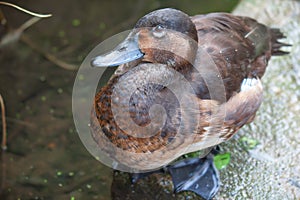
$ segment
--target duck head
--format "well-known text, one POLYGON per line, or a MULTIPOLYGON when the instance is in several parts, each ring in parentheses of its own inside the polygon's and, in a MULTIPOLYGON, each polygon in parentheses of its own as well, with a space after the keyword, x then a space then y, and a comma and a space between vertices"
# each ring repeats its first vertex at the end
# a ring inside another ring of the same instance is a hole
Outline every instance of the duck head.
POLYGON ((139 20, 127 38, 113 50, 106 54, 98 56, 92 60, 91 65, 95 67, 107 67, 116 66, 134 61, 156 63, 166 64, 175 67, 179 67, 193 62, 195 58, 197 50, 197 40, 198 42, 197 32, 194 24, 188 15, 178 10, 167 8, 154 11, 146 15, 139 20))

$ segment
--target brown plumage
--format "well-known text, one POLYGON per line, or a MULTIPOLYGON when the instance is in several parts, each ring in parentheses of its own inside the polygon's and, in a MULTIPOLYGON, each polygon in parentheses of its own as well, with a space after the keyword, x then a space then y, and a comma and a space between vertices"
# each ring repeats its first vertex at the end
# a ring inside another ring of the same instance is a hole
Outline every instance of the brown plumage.
MULTIPOLYGON (((173 9, 161 9, 146 15, 138 21, 131 36, 144 56, 128 63, 120 65, 108 83, 97 93, 91 115, 91 132, 100 149, 114 160, 135 169, 144 170, 150 170, 164 166, 183 154, 213 146, 229 139, 245 124, 251 122, 262 101, 262 86, 260 80, 264 73, 271 55, 281 55, 286 54, 279 49, 286 44, 277 41, 284 37, 279 30, 269 28, 250 18, 223 13, 215 13, 190 17, 180 11, 173 9), (163 108, 153 109, 157 104, 163 108)), ((106 65, 102 61, 104 56, 100 56, 92 61, 93 66, 106 65)), ((120 52, 124 47, 115 50, 120 52)), ((105 55, 106 59, 110 55, 105 55)))

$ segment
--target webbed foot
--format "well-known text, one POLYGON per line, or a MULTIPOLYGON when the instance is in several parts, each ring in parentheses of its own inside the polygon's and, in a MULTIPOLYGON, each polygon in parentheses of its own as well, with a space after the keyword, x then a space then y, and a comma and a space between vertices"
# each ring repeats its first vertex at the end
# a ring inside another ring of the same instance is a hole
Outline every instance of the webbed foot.
POLYGON ((175 163, 169 166, 168 169, 172 177, 175 192, 179 192, 189 190, 187 191, 192 191, 199 195, 205 199, 210 199, 215 196, 219 189, 220 184, 219 175, 218 171, 214 165, 213 159, 213 155, 209 154, 207 157, 201 158, 189 158, 175 163))

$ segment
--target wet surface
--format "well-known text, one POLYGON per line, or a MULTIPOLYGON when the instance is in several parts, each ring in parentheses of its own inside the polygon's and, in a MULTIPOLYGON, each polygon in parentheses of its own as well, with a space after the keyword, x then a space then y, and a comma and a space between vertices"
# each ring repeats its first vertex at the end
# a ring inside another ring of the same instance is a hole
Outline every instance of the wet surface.
MULTIPOLYGON (((110 188, 113 176, 112 170, 104 166, 90 155, 82 144, 76 132, 72 119, 71 102, 72 89, 76 71, 70 71, 59 67, 46 59, 23 42, 17 42, 0 49, 0 92, 5 102, 7 114, 8 150, 1 154, 1 163, 0 172, 1 182, 0 199, 111 199, 110 188)), ((287 11, 280 11, 279 7, 273 8, 266 1, 265 8, 270 13, 251 12, 253 16, 270 25, 275 23, 284 29, 289 38, 288 42, 293 44, 292 53, 284 59, 274 58, 270 64, 263 81, 265 92, 265 100, 253 124, 242 129, 239 133, 240 137, 245 136, 257 139, 260 144, 256 149, 248 152, 241 147, 238 137, 221 146, 221 150, 231 152, 232 158, 228 167, 220 171, 222 183, 217 199, 300 199, 300 171, 299 166, 300 152, 300 107, 299 102, 300 98, 299 23, 299 4, 286 7, 287 11), (278 16, 275 21, 273 16, 278 16), (287 21, 286 16, 291 16, 287 21)), ((53 13, 53 18, 42 20, 25 31, 26 35, 43 50, 56 56, 63 61, 79 66, 83 59, 93 47, 106 38, 121 31, 131 28, 138 18, 152 10, 162 7, 173 7, 178 8, 191 15, 199 13, 226 10, 233 6, 234 1, 227 0, 220 4, 216 4, 200 1, 196 4, 192 1, 150 1, 146 4, 142 1, 90 1, 31 1, 21 2, 23 7, 43 13, 53 13)), ((1 7, 11 27, 16 28, 31 17, 7 7, 1 7)), ((156 198, 169 198, 170 190, 150 188, 154 191, 160 191, 161 196, 156 198)), ((122 188, 130 183, 123 185, 113 185, 113 187, 122 188)), ((241 14, 248 12, 240 9, 241 14)), ((166 183, 161 181, 161 186, 166 183)), ((142 185, 145 189, 148 185, 142 185)))

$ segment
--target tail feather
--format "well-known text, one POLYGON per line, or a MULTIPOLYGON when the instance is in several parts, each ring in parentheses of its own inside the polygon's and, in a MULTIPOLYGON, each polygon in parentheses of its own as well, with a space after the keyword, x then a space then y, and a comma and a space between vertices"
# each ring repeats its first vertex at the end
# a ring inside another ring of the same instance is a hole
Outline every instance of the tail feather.
POLYGON ((271 54, 276 56, 277 55, 282 55, 289 54, 289 52, 283 51, 282 52, 281 47, 288 46, 292 46, 289 44, 284 43, 277 41, 280 39, 286 38, 282 32, 281 33, 280 29, 272 28, 271 31, 271 35, 272 49, 271 54))

